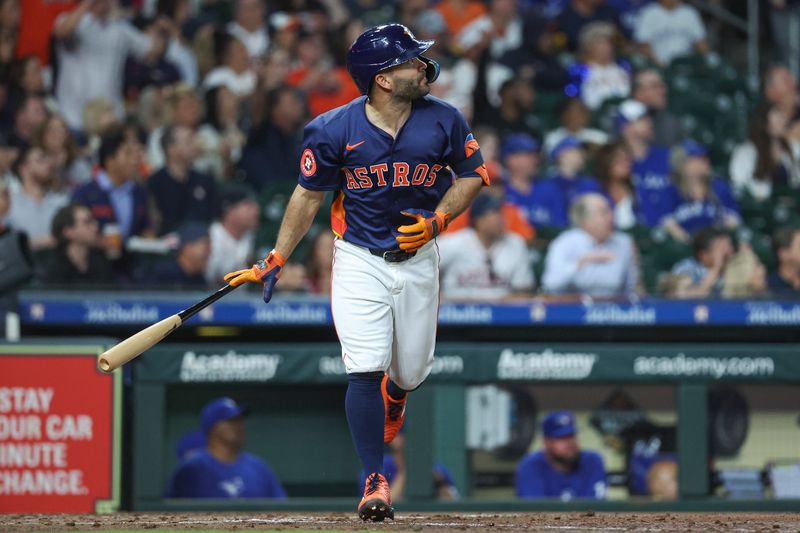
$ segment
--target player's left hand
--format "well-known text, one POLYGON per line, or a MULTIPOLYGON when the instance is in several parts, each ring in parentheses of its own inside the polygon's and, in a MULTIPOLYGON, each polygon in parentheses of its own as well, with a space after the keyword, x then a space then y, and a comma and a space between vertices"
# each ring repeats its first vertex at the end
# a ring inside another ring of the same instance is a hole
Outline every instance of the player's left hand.
POLYGON ((279 252, 272 250, 266 258, 259 261, 250 268, 229 273, 224 276, 224 280, 234 287, 249 282, 262 282, 264 287, 263 296, 265 303, 268 303, 271 299, 274 286, 280 276, 282 267, 286 264, 286 260, 279 252))
POLYGON ((432 212, 426 210, 412 209, 400 213, 416 220, 414 224, 400 226, 397 231, 402 235, 395 237, 400 244, 400 249, 409 252, 415 251, 434 238, 444 230, 449 222, 450 214, 439 211, 432 212))

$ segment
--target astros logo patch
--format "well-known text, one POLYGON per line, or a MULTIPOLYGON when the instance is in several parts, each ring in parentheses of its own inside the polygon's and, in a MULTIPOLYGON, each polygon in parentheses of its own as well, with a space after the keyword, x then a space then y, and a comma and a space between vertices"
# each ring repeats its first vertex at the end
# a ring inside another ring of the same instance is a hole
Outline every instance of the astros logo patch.
POLYGON ((301 171, 305 176, 310 177, 316 173, 316 162, 312 151, 307 148, 302 154, 300 167, 301 171))

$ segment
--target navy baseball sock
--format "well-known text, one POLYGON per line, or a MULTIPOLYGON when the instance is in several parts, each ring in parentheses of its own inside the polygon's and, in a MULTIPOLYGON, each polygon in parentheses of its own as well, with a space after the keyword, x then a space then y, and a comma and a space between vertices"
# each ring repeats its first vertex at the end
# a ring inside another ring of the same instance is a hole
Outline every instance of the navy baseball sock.
POLYGON ((346 393, 345 404, 346 415, 357 454, 367 475, 376 472, 382 472, 383 456, 384 407, 380 389, 383 372, 376 373, 358 373, 348 375, 349 386, 346 393))
POLYGON ((387 380, 386 388, 387 394, 393 399, 398 401, 402 401, 406 396, 408 392, 400 387, 390 379, 387 380))

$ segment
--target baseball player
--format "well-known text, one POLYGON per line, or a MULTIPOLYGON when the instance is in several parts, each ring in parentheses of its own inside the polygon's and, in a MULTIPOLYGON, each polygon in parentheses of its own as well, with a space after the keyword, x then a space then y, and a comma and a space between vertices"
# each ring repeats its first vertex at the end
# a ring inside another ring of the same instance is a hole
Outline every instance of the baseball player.
POLYGON ((333 316, 348 377, 345 409, 355 448, 367 476, 358 514, 364 520, 380 521, 394 516, 389 486, 382 472, 384 443, 391 442, 403 423, 407 393, 420 385, 432 368, 438 311, 438 256, 435 239, 453 217, 461 213, 489 180, 478 145, 462 115, 455 108, 427 94, 439 71, 439 64, 423 55, 435 41, 418 41, 404 25, 390 24, 368 29, 354 41, 347 54, 347 69, 363 95, 346 105, 320 115, 305 127, 298 184, 288 204, 274 250, 251 268, 230 273, 224 277, 232 286, 247 282, 262 282, 265 303, 271 299, 273 288, 288 257, 308 229, 326 191, 334 191, 330 224, 335 235, 331 299, 333 316))

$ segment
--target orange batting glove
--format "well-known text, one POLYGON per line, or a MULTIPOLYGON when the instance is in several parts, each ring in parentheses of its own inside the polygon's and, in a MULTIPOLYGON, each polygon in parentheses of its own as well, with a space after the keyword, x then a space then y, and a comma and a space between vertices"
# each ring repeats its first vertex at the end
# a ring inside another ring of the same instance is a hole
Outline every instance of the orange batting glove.
POLYGON ((225 275, 224 280, 234 287, 249 282, 260 282, 264 284, 263 297, 267 304, 271 298, 274 286, 280 276, 282 267, 286 264, 286 260, 277 250, 272 250, 265 259, 259 261, 250 268, 232 272, 225 275))
POLYGON ((416 223, 409 225, 400 226, 397 231, 402 235, 396 237, 401 250, 409 252, 416 251, 443 231, 449 222, 450 214, 438 211, 432 212, 424 210, 411 209, 400 213, 404 215, 416 219, 416 223))

